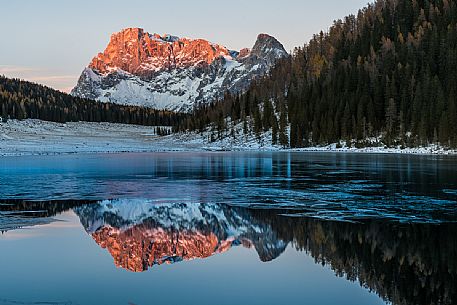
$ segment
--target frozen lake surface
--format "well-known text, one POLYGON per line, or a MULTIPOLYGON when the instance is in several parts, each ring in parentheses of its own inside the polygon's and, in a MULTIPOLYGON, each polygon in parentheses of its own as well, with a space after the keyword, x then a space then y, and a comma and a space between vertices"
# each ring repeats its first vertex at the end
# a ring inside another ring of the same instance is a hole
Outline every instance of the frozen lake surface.
POLYGON ((0 268, 0 304, 332 304, 456 304, 457 266, 454 259, 457 255, 457 158, 452 156, 429 156, 326 153, 183 153, 143 153, 5 157, 0 158, 0 268))

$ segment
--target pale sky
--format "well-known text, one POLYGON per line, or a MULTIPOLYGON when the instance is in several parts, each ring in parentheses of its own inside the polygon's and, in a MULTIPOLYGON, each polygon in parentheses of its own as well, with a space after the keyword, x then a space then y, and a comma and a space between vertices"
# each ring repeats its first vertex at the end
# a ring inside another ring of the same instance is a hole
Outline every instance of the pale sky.
POLYGON ((356 12, 369 2, 365 0, 321 0, 317 1, 299 0, 242 0, 220 1, 198 0, 123 0, 0 0, 0 75, 22 78, 68 92, 75 85, 82 70, 98 52, 102 52, 108 43, 111 34, 127 27, 142 27, 149 33, 170 34, 182 37, 203 38, 235 50, 247 47, 252 47, 259 33, 267 33, 277 38, 288 51, 307 42, 314 34, 327 29, 335 20, 356 12))

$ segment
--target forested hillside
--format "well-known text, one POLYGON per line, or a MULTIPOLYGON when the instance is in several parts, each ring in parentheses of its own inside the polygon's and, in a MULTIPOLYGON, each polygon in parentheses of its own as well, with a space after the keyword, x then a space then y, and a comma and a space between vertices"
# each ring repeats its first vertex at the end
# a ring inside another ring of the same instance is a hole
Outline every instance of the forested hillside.
POLYGON ((96 122, 109 122, 146 125, 164 125, 169 126, 177 124, 178 121, 183 119, 185 115, 166 111, 161 111, 148 108, 118 105, 109 103, 102 103, 87 99, 76 98, 64 93, 36 84, 16 79, 10 79, 0 76, 0 117, 4 120, 9 118, 14 119, 22 119, 31 118, 57 122, 83 121, 96 122))
POLYGON ((363 9, 359 13, 334 22, 327 33, 321 32, 302 48, 297 48, 291 58, 282 60, 269 76, 255 83, 245 94, 238 96, 226 96, 224 100, 196 111, 194 116, 183 121, 177 126, 178 130, 202 130, 210 123, 220 136, 230 134, 230 124, 242 126, 244 133, 254 132, 258 135, 271 129, 272 142, 291 147, 301 147, 334 143, 343 140, 359 146, 376 144, 414 146, 438 143, 444 146, 457 147, 457 101, 456 97, 457 81, 457 5, 455 0, 379 0, 363 9))

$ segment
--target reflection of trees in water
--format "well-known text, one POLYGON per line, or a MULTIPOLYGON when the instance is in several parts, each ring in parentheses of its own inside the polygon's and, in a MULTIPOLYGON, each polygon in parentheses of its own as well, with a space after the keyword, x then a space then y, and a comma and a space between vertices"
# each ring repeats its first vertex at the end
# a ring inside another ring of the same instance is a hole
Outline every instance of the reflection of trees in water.
MULTIPOLYGON (((287 243, 291 243, 297 250, 306 252, 314 258, 317 263, 330 266, 335 274, 353 281, 358 281, 364 287, 375 292, 385 300, 397 305, 449 305, 457 303, 457 224, 402 224, 384 221, 371 221, 363 223, 336 222, 305 218, 281 216, 282 210, 261 210, 229 207, 224 205, 218 205, 225 215, 224 222, 215 214, 204 214, 204 220, 192 221, 180 225, 174 218, 173 227, 175 236, 184 227, 190 232, 196 231, 215 235, 221 240, 227 238, 225 230, 229 222, 235 227, 252 227, 260 230, 250 230, 239 236, 239 240, 250 240, 261 258, 265 260, 273 259, 280 255, 287 243)), ((1 201, 0 212, 13 212, 36 211, 27 215, 28 218, 39 217, 49 217, 73 208, 84 212, 81 222, 85 227, 101 216, 92 201, 30 202, 19 200, 1 201)), ((157 222, 149 218, 129 229, 126 234, 132 236, 137 235, 140 245, 146 231, 151 233, 151 228, 161 229, 161 220, 165 215, 156 215, 157 222)), ((129 222, 118 215, 103 213, 103 221, 114 226, 129 226, 129 222)), ((183 239, 186 234, 179 234, 183 239)), ((147 236, 153 240, 155 236, 147 236)))
POLYGON ((96 203, 98 201, 90 200, 58 200, 48 201, 34 201, 19 199, 0 199, 0 212, 9 212, 26 213, 31 217, 51 217, 69 210, 79 206, 96 203))
MULTIPOLYGON (((250 230, 237 237, 241 240, 249 240, 254 244, 260 258, 274 259, 282 253, 285 244, 290 243, 299 251, 304 251, 313 257, 317 263, 330 266, 336 275, 355 281, 359 281, 362 286, 377 293, 385 300, 397 305, 422 305, 454 304, 457 299, 457 262, 455 258, 457 254, 457 224, 405 224, 383 221, 368 221, 364 223, 334 222, 298 217, 287 217, 280 214, 291 211, 273 210, 262 210, 213 205, 222 211, 223 218, 213 214, 203 214, 205 219, 193 219, 180 226, 180 215, 186 215, 186 206, 182 205, 182 214, 153 214, 139 225, 134 225, 135 229, 151 232, 151 227, 164 232, 168 229, 162 226, 160 219, 172 219, 174 234, 181 232, 180 236, 185 239, 187 232, 197 232, 216 235, 220 241, 228 237, 224 228, 231 227, 249 227, 258 228, 258 232, 250 230)), ((103 216, 105 222, 115 225, 123 222, 106 213, 103 216)), ((86 210, 92 206, 86 206, 80 209, 86 210)))
POLYGON ((0 232, 3 233, 7 231, 13 230, 28 226, 32 226, 50 223, 54 221, 51 217, 79 206, 95 203, 95 201, 83 200, 73 200, 51 201, 32 201, 20 199, 2 199, 0 202, 0 232))
POLYGON ((256 216, 271 224, 273 229, 277 231, 279 237, 292 242, 297 249, 309 253, 317 263, 330 266, 337 275, 352 281, 359 281, 362 286, 374 291, 384 299, 398 305, 422 304, 427 305, 455 304, 457 296, 457 225, 453 224, 434 225, 430 224, 403 224, 373 221, 368 223, 360 224, 325 221, 310 219, 283 217, 274 215, 270 212, 253 211, 256 216))

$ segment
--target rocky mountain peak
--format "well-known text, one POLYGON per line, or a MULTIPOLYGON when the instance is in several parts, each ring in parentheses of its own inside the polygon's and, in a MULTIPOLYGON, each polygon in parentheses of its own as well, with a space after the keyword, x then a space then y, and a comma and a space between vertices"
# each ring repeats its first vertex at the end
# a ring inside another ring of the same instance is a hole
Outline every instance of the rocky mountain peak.
POLYGON ((92 61, 89 65, 90 68, 102 74, 106 74, 118 69, 139 76, 146 76, 154 72, 170 69, 183 68, 200 63, 210 64, 217 58, 221 56, 230 56, 229 50, 222 46, 211 43, 203 39, 195 39, 181 38, 168 34, 162 35, 156 34, 150 34, 139 28, 127 28, 112 35, 109 44, 103 53, 99 53, 92 61))
POLYGON ((275 38, 267 34, 259 34, 253 48, 252 49, 251 54, 267 60, 269 65, 273 65, 275 61, 279 58, 287 56, 287 53, 282 44, 275 38))
POLYGON ((266 34, 260 34, 252 50, 243 49, 239 52, 233 51, 224 46, 201 39, 182 38, 168 34, 151 34, 140 28, 126 28, 112 35, 108 45, 104 51, 93 58, 89 65, 82 73, 76 87, 72 90, 71 94, 80 97, 96 99, 102 102, 110 102, 143 106, 178 111, 189 111, 197 104, 208 103, 222 97, 227 90, 233 93, 239 92, 247 89, 252 79, 265 75, 278 59, 289 55, 275 38, 266 34))

